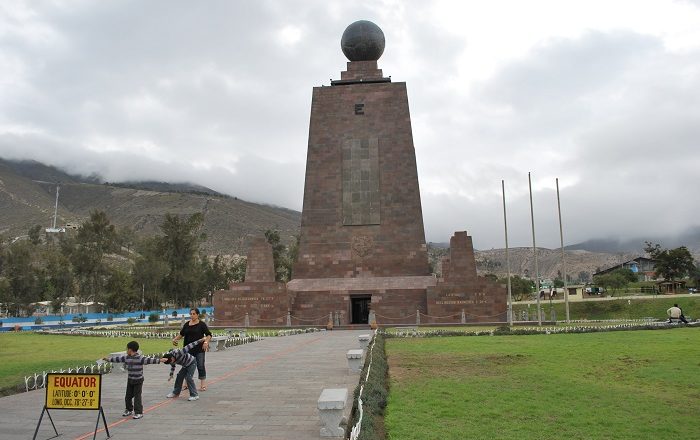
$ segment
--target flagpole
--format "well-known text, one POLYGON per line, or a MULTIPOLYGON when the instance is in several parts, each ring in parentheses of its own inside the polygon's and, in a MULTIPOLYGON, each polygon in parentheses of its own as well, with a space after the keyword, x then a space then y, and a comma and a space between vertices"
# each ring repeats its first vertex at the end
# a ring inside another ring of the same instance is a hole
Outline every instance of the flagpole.
POLYGON ((560 195, 559 190, 559 185, 558 178, 556 178, 557 201, 559 222, 561 251, 562 267, 563 276, 564 280, 565 300, 566 322, 569 323, 570 321, 569 296, 568 293, 567 276, 565 260, 564 244, 563 239, 563 229, 561 215, 560 195))
POLYGON ((535 233, 534 218, 533 199, 532 195, 531 176, 530 172, 528 172, 529 194, 530 199, 531 221, 532 230, 533 248, 534 263, 535 271, 536 287, 537 307, 537 311, 538 325, 541 326, 542 324, 541 314, 540 293, 540 287, 537 254, 535 233))
POLYGON ((504 219, 505 241, 506 262, 507 268, 507 281, 508 303, 507 318, 509 326, 512 326, 513 322, 512 291, 511 282, 511 275, 509 254, 508 235, 507 227, 506 204, 505 199, 504 180, 502 180, 502 186, 503 208, 504 219))

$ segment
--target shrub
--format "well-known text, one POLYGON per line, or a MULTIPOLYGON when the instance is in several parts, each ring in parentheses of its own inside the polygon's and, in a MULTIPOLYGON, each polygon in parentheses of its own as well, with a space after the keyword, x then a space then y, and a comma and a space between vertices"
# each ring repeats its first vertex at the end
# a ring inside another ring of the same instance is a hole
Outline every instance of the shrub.
POLYGON ((133 324, 137 321, 136 318, 130 317, 127 319, 127 323, 129 324, 133 324))
POLYGON ((148 318, 148 321, 151 323, 156 323, 159 319, 160 317, 158 313, 151 313, 148 318))
POLYGON ((512 334, 512 329, 508 326, 500 326, 493 331, 494 335, 503 335, 512 334))
MULTIPOLYGON (((378 333, 375 337, 374 347, 371 354, 372 367, 368 379, 364 382, 363 403, 363 417, 359 440, 379 440, 384 439, 384 426, 383 422, 384 412, 387 404, 388 388, 388 382, 387 378, 388 368, 384 344, 384 336, 378 333)), ((360 388, 359 383, 353 394, 353 406, 346 434, 348 434, 359 417, 359 410, 357 406, 357 398, 360 388)), ((363 368, 361 379, 366 376, 370 360, 368 359, 363 368)))

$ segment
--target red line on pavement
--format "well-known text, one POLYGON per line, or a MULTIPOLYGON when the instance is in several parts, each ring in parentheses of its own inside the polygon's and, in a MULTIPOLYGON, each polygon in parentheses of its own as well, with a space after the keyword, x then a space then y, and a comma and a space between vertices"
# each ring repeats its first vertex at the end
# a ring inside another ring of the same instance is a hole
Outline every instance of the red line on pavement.
MULTIPOLYGON (((310 341, 297 344, 287 349, 270 355, 243 367, 234 370, 210 381, 209 384, 214 384, 237 374, 243 373, 253 368, 280 357, 300 349, 302 346, 314 343, 321 339, 321 337, 317 337, 310 341)), ((177 399, 168 399, 143 410, 144 414, 169 404, 177 399)), ((127 417, 107 425, 109 429, 134 419, 127 417)), ((95 434, 95 431, 91 431, 73 439, 76 440, 82 440, 91 437, 95 434)), ((105 432, 105 428, 99 428, 96 433, 105 432)))

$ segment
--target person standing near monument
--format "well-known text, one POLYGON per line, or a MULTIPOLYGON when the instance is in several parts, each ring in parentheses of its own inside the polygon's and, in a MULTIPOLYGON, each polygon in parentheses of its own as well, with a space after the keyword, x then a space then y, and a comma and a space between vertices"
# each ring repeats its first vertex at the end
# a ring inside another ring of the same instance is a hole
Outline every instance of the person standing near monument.
POLYGON ((208 349, 212 334, 205 323, 200 320, 200 312, 198 308, 194 308, 190 310, 190 320, 185 323, 177 336, 172 341, 174 346, 178 346, 178 340, 184 338, 184 344, 188 345, 193 342, 204 338, 203 345, 197 345, 190 349, 189 354, 195 357, 196 361, 196 366, 198 373, 198 377, 200 381, 200 386, 199 390, 203 391, 207 391, 206 382, 205 353, 208 349))

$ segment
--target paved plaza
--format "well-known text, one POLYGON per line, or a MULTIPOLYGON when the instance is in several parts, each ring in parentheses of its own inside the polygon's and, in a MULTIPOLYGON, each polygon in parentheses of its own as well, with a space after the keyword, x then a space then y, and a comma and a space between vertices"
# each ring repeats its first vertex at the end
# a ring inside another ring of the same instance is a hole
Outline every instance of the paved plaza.
MULTIPOLYGON (((260 341, 207 354, 208 390, 201 392, 199 401, 189 402, 185 391, 178 399, 166 399, 166 394, 171 390, 173 382, 167 382, 169 366, 146 365, 143 392, 144 419, 123 418, 126 374, 116 372, 103 376, 102 402, 111 436, 116 439, 222 438, 242 440, 287 439, 294 440, 319 439, 320 425, 316 402, 324 388, 348 388, 347 414, 352 406, 352 394, 359 381, 359 374, 349 374, 346 351, 359 348, 358 335, 370 332, 348 330, 311 333, 284 337, 270 337, 260 341)), ((45 393, 44 389, 0 398, 0 436, 3 440, 32 439, 43 406, 45 393)), ((97 411, 50 410, 61 439, 91 439, 97 418, 97 411)), ((55 435, 46 414, 36 439, 48 439, 55 435)), ((101 421, 97 439, 106 439, 104 427, 101 421)))

